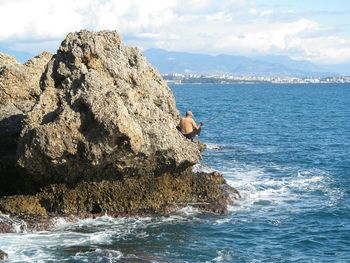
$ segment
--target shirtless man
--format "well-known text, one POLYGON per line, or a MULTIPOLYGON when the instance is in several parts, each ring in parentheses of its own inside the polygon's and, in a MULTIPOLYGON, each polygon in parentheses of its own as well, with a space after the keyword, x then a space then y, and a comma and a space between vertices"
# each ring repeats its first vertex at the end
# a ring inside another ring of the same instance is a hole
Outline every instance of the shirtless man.
POLYGON ((180 125, 179 125, 181 133, 187 138, 191 140, 193 140, 196 135, 200 135, 202 123, 199 125, 196 124, 193 118, 193 115, 191 111, 187 111, 186 113, 186 117, 181 119, 180 121, 180 125))

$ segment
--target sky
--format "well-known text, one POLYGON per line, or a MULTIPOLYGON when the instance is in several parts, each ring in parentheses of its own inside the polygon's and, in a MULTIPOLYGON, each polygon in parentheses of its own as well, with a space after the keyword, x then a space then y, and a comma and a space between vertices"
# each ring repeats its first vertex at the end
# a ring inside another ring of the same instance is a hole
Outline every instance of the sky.
POLYGON ((119 32, 126 43, 144 50, 150 48, 159 48, 175 51, 182 51, 207 54, 223 54, 253 56, 266 55, 286 55, 299 60, 309 60, 318 64, 335 64, 350 63, 350 1, 345 0, 200 0, 56 0, 0 0, 0 51, 12 54, 24 53, 29 56, 36 55, 45 50, 55 53, 67 33, 83 29, 94 30, 115 30, 119 32))

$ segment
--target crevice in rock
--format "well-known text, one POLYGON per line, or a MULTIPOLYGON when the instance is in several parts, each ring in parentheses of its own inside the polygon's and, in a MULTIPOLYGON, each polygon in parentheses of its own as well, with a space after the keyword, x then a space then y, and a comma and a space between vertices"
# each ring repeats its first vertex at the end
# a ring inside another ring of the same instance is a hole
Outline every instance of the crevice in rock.
POLYGON ((60 105, 57 105, 57 108, 55 110, 44 115, 42 119, 41 125, 43 125, 53 122, 56 118, 57 120, 57 118, 62 111, 62 109, 60 105))

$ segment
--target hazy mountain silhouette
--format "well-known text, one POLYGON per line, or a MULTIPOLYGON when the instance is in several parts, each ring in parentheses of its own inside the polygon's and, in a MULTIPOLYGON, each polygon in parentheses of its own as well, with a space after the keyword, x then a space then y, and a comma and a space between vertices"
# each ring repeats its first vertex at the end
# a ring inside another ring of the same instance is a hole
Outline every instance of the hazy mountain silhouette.
MULTIPOLYGON (((163 73, 188 73, 211 74, 229 74, 247 76, 274 76, 319 77, 343 75, 350 75, 350 64, 330 64, 320 66, 304 60, 294 60, 286 56, 272 55, 249 57, 242 56, 224 55, 225 54, 214 56, 201 54, 182 52, 176 52, 153 48, 149 49, 144 52, 148 60, 163 73)), ((19 62, 23 63, 35 56, 29 52, 17 51, 13 50, 3 45, 0 45, 0 52, 15 56, 19 62)))
POLYGON ((212 56, 212 55, 199 54, 183 52, 176 52, 153 48, 147 50, 144 52, 148 60, 163 74, 170 73, 188 73, 211 74, 230 74, 244 76, 284 76, 307 77, 318 77, 333 76, 337 74, 314 64, 308 61, 300 61, 294 60, 286 56, 276 56, 272 55, 250 58, 243 56, 221 55, 212 56))

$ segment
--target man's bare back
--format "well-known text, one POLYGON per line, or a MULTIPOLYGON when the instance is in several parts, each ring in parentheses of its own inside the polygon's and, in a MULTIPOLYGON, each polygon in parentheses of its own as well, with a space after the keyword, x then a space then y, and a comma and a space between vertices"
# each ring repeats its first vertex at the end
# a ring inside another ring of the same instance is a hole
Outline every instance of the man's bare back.
POLYGON ((191 117, 187 116, 187 117, 181 119, 180 122, 180 129, 181 133, 185 135, 191 133, 193 131, 193 127, 195 127, 197 126, 195 122, 191 117))
POLYGON ((186 112, 186 117, 181 119, 180 122, 180 130, 183 135, 187 138, 193 140, 195 136, 200 134, 202 123, 201 125, 197 125, 194 120, 193 117, 193 115, 191 111, 187 111, 189 112, 186 112))

